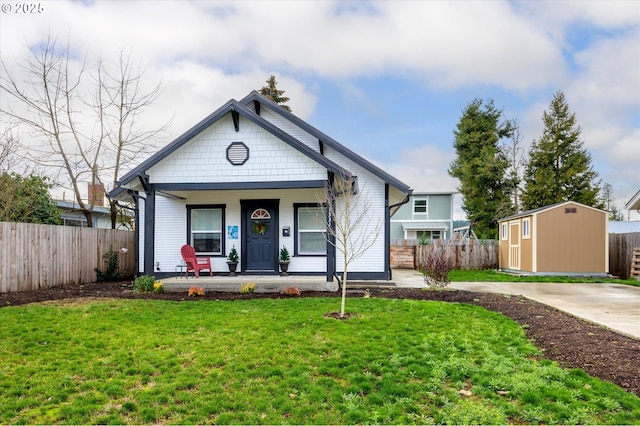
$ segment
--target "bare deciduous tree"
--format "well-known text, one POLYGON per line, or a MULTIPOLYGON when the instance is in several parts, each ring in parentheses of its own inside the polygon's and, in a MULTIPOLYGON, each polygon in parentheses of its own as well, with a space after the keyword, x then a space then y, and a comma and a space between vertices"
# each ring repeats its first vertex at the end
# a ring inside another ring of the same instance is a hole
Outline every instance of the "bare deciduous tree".
MULTIPOLYGON (((70 186, 77 204, 87 220, 87 225, 92 226, 92 214, 97 201, 94 196, 85 201, 82 196, 80 184, 86 180, 93 186, 106 187, 106 181, 115 184, 123 167, 144 149, 148 148, 158 134, 166 129, 167 125, 155 130, 140 130, 139 114, 158 98, 161 89, 159 84, 146 91, 141 86, 143 74, 132 66, 130 55, 121 54, 115 66, 110 66, 99 58, 92 73, 88 71, 87 58, 79 62, 68 46, 61 46, 50 36, 44 43, 30 50, 30 54, 19 67, 20 79, 2 62, 3 72, 0 78, 0 90, 11 99, 0 106, 0 111, 18 125, 30 129, 38 145, 29 146, 28 153, 29 159, 48 169, 57 171, 56 180, 62 180, 61 184, 70 186), (111 73, 110 68, 117 69, 111 73)), ((112 228, 116 226, 117 206, 111 201, 112 228)))
POLYGON ((20 161, 18 153, 19 147, 19 143, 18 139, 14 134, 11 125, 3 128, 0 134, 0 174, 4 172, 8 172, 14 169, 20 161))
MULTIPOLYGON (((112 170, 112 184, 114 188, 123 171, 133 161, 140 161, 139 157, 143 150, 149 151, 161 134, 167 130, 170 121, 158 128, 145 129, 140 126, 139 119, 140 115, 157 100, 161 93, 161 87, 159 83, 145 91, 142 86, 144 72, 132 65, 131 53, 120 52, 114 71, 110 71, 99 61, 96 83, 100 89, 100 94, 97 98, 94 107, 99 113, 102 134, 106 135, 108 143, 106 149, 111 160, 112 170)), ((112 228, 116 227, 118 208, 115 200, 110 200, 110 204, 112 228)))
POLYGON ((340 317, 345 317, 346 297, 349 267, 352 262, 361 257, 375 244, 382 230, 382 222, 377 214, 373 213, 373 202, 371 197, 363 186, 358 189, 358 181, 356 177, 344 179, 336 176, 332 183, 330 179, 325 188, 325 194, 327 206, 326 226, 327 232, 326 239, 342 256, 343 269, 342 274, 342 287, 340 317))
POLYGON ((524 152, 522 145, 522 137, 517 120, 508 120, 509 126, 509 136, 502 145, 502 149, 509 165, 505 173, 505 178, 508 189, 510 193, 510 203, 507 205, 500 206, 497 212, 498 216, 502 218, 521 211, 521 200, 520 198, 524 152))

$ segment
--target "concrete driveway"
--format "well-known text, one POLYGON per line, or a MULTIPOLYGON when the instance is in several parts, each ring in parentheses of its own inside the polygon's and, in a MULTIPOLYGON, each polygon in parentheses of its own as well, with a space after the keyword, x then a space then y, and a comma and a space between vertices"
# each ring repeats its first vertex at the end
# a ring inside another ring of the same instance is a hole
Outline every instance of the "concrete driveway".
POLYGON ((640 287, 636 287, 617 284, 587 284, 565 283, 514 283, 492 282, 455 282, 449 284, 450 288, 482 292, 488 292, 502 294, 521 295, 544 304, 551 306, 580 318, 599 324, 633 338, 640 339, 640 287))

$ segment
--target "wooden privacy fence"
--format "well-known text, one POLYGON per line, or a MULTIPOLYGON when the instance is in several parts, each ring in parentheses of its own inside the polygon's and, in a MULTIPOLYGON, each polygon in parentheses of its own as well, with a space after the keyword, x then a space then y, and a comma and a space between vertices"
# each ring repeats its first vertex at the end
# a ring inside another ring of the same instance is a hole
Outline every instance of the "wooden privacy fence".
POLYGON ((630 275, 633 251, 634 248, 640 247, 640 233, 626 233, 622 234, 609 234, 609 273, 622 279, 628 279, 630 275))
POLYGON ((95 267, 105 271, 104 255, 110 250, 118 252, 119 268, 120 272, 126 275, 132 275, 135 267, 135 232, 128 231, 19 223, 7 222, 0 222, 0 293, 41 289, 61 285, 90 283, 96 280, 95 267))
POLYGON ((423 269, 428 255, 433 251, 445 254, 452 265, 452 269, 494 269, 498 267, 498 242, 493 240, 469 240, 464 244, 449 244, 449 240, 440 239, 442 240, 433 240, 431 245, 418 245, 412 246, 410 241, 399 244, 392 245, 391 249, 392 267, 406 268, 423 269), (414 253, 411 260, 410 251, 414 253))

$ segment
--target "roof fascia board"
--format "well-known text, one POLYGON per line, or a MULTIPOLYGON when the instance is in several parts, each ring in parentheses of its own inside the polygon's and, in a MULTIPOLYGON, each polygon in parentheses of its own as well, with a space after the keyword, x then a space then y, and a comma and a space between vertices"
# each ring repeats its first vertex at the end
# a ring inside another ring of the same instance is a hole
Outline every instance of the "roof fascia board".
POLYGON ((528 210, 514 215, 503 218, 498 220, 500 222, 524 217, 529 216, 535 216, 543 212, 568 204, 575 204, 580 206, 586 208, 597 211, 602 213, 606 213, 606 211, 593 207, 577 202, 568 200, 570 201, 566 201, 560 202, 546 206, 535 209, 528 210))
POLYGON ((195 137, 207 128, 231 112, 238 113, 299 151, 333 172, 346 178, 351 178, 351 173, 337 164, 316 152, 263 118, 257 115, 249 109, 232 98, 231 100, 169 144, 145 161, 124 176, 117 184, 122 185, 129 183, 139 175, 144 175, 148 169, 167 157, 180 147, 195 137))
POLYGON ((640 210, 640 190, 626 203, 625 208, 628 210, 640 210))
POLYGON ((369 161, 354 152, 300 118, 280 107, 275 103, 254 90, 239 102, 245 105, 257 100, 270 107, 270 109, 314 136, 322 143, 329 146, 361 166, 381 179, 405 192, 409 192, 410 187, 392 176, 369 161))
POLYGON ((232 99, 226 103, 180 136, 133 169, 118 181, 118 186, 123 185, 128 183, 140 174, 145 174, 148 169, 171 154, 177 149, 217 121, 223 117, 232 110, 235 100, 232 99))
POLYGON ((282 130, 267 120, 257 114, 242 104, 238 103, 237 107, 237 111, 241 113, 246 118, 294 148, 320 164, 329 170, 347 179, 352 177, 351 173, 331 160, 321 155, 317 152, 282 130))

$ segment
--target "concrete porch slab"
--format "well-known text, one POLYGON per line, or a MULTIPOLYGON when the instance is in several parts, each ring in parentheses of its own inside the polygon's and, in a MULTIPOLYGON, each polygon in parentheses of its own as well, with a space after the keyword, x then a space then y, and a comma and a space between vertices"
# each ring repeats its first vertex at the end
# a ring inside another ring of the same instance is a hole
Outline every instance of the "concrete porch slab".
POLYGON ((177 277, 165 278, 161 280, 167 292, 187 292, 189 288, 195 286, 203 288, 205 291, 238 292, 243 284, 248 283, 254 283, 256 286, 255 293, 277 293, 281 291, 286 287, 295 286, 301 291, 338 291, 338 282, 327 282, 325 276, 312 276, 288 275, 284 276, 276 275, 247 275, 225 276, 214 276, 202 275, 197 278, 190 276, 188 278, 182 277, 177 277))

